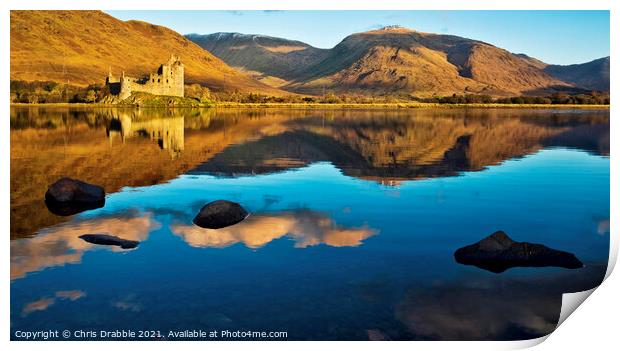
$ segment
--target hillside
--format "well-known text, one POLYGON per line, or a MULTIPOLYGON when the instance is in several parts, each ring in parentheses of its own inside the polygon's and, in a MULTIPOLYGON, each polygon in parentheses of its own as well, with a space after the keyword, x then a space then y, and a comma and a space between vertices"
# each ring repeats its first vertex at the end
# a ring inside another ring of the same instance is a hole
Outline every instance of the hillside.
POLYGON ((299 82, 290 86, 294 89, 307 91, 323 86, 336 90, 360 88, 377 92, 398 92, 419 95, 443 95, 451 93, 472 93, 498 95, 526 94, 530 91, 569 85, 546 73, 535 65, 507 51, 483 42, 454 36, 423 33, 399 27, 390 27, 382 29, 350 35, 332 49, 330 56, 313 69, 309 69, 299 82))
POLYGON ((328 50, 315 48, 303 42, 266 36, 235 33, 216 33, 207 35, 192 34, 186 35, 187 38, 223 60, 229 65, 254 73, 257 78, 268 84, 281 85, 287 81, 295 78, 310 66, 315 65, 326 57, 328 50))
POLYGON ((606 92, 610 92, 610 58, 609 56, 581 64, 565 65, 548 65, 543 69, 551 75, 565 81, 587 89, 597 90, 606 92))
POLYGON ((262 92, 280 96, 283 92, 256 81, 247 75, 234 70, 222 61, 181 35, 167 28, 139 21, 121 21, 100 11, 11 11, 10 55, 11 69, 10 76, 11 80, 68 82, 75 85, 102 84, 109 69, 118 76, 123 69, 127 75, 138 77, 154 71, 173 54, 180 56, 185 66, 185 84, 198 83, 215 90, 237 90, 245 92, 262 92))
POLYGON ((116 76, 123 70, 127 75, 139 77, 152 72, 172 54, 180 56, 185 65, 186 84, 198 83, 216 91, 253 92, 278 96, 293 93, 320 95, 326 92, 357 94, 406 94, 422 97, 468 93, 501 96, 528 94, 544 95, 557 91, 578 91, 582 88, 609 91, 609 57, 583 64, 566 66, 550 65, 524 54, 515 54, 483 42, 456 36, 425 33, 395 26, 350 35, 332 49, 319 49, 302 42, 260 35, 248 35, 236 33, 192 34, 185 37, 167 28, 139 21, 121 21, 100 11, 11 11, 11 73, 11 80, 36 81, 54 81, 75 85, 102 84, 110 68, 116 76))
MULTIPOLYGON (((218 33, 210 35, 192 35, 188 37, 232 66, 266 77, 275 77, 282 89, 301 93, 318 94, 328 91, 339 93, 408 94, 423 96, 471 93, 492 95, 547 94, 556 91, 595 87, 599 77, 592 78, 591 82, 587 82, 587 74, 582 75, 572 66, 566 66, 566 72, 523 54, 515 54, 487 43, 451 35, 424 33, 396 26, 381 29, 350 35, 332 49, 318 49, 302 42, 256 35, 245 35, 237 33, 218 33)), ((605 67, 601 67, 600 75, 604 77, 605 67)))

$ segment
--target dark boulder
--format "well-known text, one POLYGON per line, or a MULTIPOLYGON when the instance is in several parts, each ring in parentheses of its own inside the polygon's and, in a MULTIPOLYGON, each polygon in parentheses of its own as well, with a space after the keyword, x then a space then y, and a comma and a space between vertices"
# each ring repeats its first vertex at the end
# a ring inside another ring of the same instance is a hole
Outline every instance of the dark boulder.
POLYGON ((200 212, 193 218, 193 223, 201 227, 211 229, 217 229, 230 226, 240 222, 248 217, 248 213, 240 204, 224 200, 218 200, 207 204, 201 208, 200 212))
POLYGON ((459 263, 467 265, 472 265, 496 273, 500 273, 510 268, 517 267, 545 267, 549 266, 573 269, 583 267, 583 264, 574 254, 549 248, 543 245, 524 242, 515 242, 506 234, 502 231, 498 231, 477 243, 460 248, 454 254, 455 260, 459 263))
POLYGON ((48 208, 52 213, 63 216, 71 215, 88 210, 103 207, 105 203, 105 192, 103 188, 99 186, 83 182, 78 180, 64 177, 58 180, 49 187, 45 195, 45 202, 48 208))
POLYGON ((118 246, 124 249, 131 249, 137 247, 139 243, 138 241, 129 240, 120 238, 119 237, 105 234, 85 234, 78 237, 90 243, 100 245, 109 245, 118 246))

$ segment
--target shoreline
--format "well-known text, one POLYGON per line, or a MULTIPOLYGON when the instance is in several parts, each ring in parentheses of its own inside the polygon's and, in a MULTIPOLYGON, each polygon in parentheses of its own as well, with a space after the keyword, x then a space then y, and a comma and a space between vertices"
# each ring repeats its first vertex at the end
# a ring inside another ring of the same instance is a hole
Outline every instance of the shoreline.
POLYGON ((342 103, 337 104, 303 103, 296 104, 294 103, 216 103, 213 107, 233 108, 238 107, 271 108, 298 108, 319 109, 324 108, 328 109, 333 108, 343 108, 394 109, 407 109, 430 108, 444 108, 448 109, 455 108, 487 108, 491 109, 495 108, 510 109, 530 109, 534 108, 555 109, 587 109, 608 110, 610 105, 562 105, 558 104, 554 105, 550 104, 498 104, 494 103, 486 104, 481 103, 463 104, 418 103, 374 103, 370 104, 342 103))
POLYGON ((610 110, 610 105, 553 104, 508 104, 492 103, 486 104, 482 103, 462 104, 417 103, 413 102, 401 103, 372 103, 368 104, 352 103, 322 104, 324 103, 247 103, 221 102, 203 106, 186 106, 182 105, 174 106, 150 106, 86 103, 40 103, 36 104, 22 103, 10 103, 10 107, 76 107, 99 108, 190 108, 194 109, 199 108, 279 108, 302 109, 407 109, 430 108, 472 108, 505 109, 571 109, 594 110, 610 110))

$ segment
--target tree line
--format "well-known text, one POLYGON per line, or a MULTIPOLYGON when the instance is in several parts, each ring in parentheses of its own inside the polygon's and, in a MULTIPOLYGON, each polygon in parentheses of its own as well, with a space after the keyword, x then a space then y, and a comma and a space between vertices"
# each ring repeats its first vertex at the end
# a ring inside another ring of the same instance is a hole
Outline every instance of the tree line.
MULTIPOLYGON (((425 103, 448 104, 538 104, 546 105, 561 104, 592 105, 610 105, 610 94, 595 92, 576 94, 556 93, 545 96, 529 96, 495 97, 488 95, 467 94, 461 95, 438 96, 423 98, 410 95, 382 95, 374 96, 327 93, 321 96, 288 95, 282 96, 274 96, 257 93, 227 92, 213 92, 199 84, 185 85, 185 97, 204 104, 219 103, 243 103, 265 104, 269 103, 310 104, 381 104, 421 102, 425 103)), ((10 81, 11 103, 96 103, 101 101, 110 93, 105 86, 97 85, 91 85, 83 87, 49 81, 36 81, 32 82, 18 81, 10 81)))
POLYGON ((95 85, 90 85, 86 87, 82 87, 50 81, 35 81, 31 82, 21 81, 12 81, 10 83, 10 98, 12 103, 28 103, 32 104, 43 103, 94 103, 100 101, 108 92, 104 87, 95 85))
POLYGON ((555 93, 545 96, 518 96, 494 98, 488 95, 477 95, 473 94, 459 95, 455 94, 451 96, 443 97, 435 97, 417 100, 424 102, 444 104, 470 104, 474 103, 481 104, 488 104, 492 103, 503 104, 546 104, 544 105, 561 104, 590 105, 610 105, 610 95, 597 92, 589 92, 591 93, 574 94, 574 95, 563 93, 555 93))

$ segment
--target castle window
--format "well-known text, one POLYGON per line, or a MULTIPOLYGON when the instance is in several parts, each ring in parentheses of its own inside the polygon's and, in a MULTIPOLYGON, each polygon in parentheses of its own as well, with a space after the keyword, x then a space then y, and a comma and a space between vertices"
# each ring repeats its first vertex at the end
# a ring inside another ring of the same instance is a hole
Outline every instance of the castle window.
POLYGON ((153 77, 152 82, 155 82, 155 79, 153 77))
POLYGON ((168 83, 168 79, 166 79, 166 83, 168 83))
POLYGON ((159 84, 160 80, 160 79, 157 80, 159 84))

